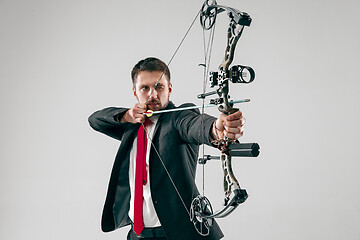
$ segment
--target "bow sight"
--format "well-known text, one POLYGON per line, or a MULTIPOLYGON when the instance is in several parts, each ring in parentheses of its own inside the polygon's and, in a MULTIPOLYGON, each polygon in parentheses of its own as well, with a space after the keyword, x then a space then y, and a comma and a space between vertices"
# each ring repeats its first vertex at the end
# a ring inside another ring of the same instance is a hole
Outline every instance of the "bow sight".
MULTIPOLYGON (((218 72, 210 72, 209 75, 209 79, 210 87, 212 88, 216 86, 222 86, 225 80, 229 80, 233 83, 241 83, 248 84, 252 82, 255 78, 255 72, 251 67, 239 65, 236 65, 231 67, 231 69, 225 71, 221 70, 218 72)), ((219 90, 215 90, 217 91, 213 91, 206 93, 199 94, 197 97, 201 99, 203 99, 208 96, 215 94, 219 94, 219 90)), ((215 104, 217 105, 223 103, 223 102, 220 97, 216 99, 212 99, 210 100, 210 104, 215 104)))
POLYGON ((239 65, 236 65, 231 67, 231 69, 224 71, 216 72, 210 72, 209 79, 210 87, 212 87, 217 86, 220 81, 221 83, 223 79, 227 79, 231 81, 233 83, 243 83, 247 84, 252 82, 253 81, 255 77, 255 73, 253 69, 251 67, 239 65))

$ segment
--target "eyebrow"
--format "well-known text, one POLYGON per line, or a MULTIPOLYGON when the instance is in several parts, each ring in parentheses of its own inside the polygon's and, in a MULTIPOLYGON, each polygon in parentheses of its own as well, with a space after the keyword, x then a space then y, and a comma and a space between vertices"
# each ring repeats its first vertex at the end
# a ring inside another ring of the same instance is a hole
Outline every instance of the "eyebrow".
POLYGON ((162 83, 156 83, 155 85, 143 84, 139 86, 141 88, 145 86, 148 87, 154 87, 155 88, 161 86, 166 86, 162 83))
POLYGON ((139 88, 145 87, 149 87, 149 84, 143 84, 139 85, 139 88))
POLYGON ((154 89, 155 88, 159 86, 166 86, 162 83, 158 82, 158 83, 154 85, 154 89))

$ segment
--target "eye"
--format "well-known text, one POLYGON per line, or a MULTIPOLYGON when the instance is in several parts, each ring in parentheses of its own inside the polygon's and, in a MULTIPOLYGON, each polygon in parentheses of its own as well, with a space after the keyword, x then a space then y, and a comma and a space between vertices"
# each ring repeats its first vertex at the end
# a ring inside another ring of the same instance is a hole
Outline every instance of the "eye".
POLYGON ((147 91, 149 88, 150 87, 144 86, 139 90, 143 91, 147 91))
POLYGON ((157 91, 165 89, 164 88, 164 86, 163 85, 160 85, 156 86, 156 89, 157 91))

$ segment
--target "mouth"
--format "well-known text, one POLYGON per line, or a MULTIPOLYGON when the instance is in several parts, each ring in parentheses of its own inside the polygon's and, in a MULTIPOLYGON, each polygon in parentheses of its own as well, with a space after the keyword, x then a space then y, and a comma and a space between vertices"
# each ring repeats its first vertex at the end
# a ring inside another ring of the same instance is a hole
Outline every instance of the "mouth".
POLYGON ((148 104, 147 102, 148 109, 155 108, 161 105, 160 102, 149 102, 148 104))
POLYGON ((147 105, 159 105, 161 103, 157 102, 149 102, 151 103, 147 103, 147 105))

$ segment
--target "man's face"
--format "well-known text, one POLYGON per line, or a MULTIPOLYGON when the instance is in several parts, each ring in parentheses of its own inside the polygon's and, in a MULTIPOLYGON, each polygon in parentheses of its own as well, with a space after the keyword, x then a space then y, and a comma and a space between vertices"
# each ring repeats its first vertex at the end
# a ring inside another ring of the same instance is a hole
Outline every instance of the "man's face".
POLYGON ((151 72, 147 71, 140 71, 138 74, 133 87, 133 91, 134 95, 139 102, 139 103, 146 104, 148 110, 156 111, 164 108, 168 105, 169 101, 169 97, 172 91, 172 85, 166 79, 165 73, 161 78, 159 82, 158 81, 163 72, 159 71, 155 71, 151 72), (154 90, 154 86, 158 82, 157 86, 154 90))

